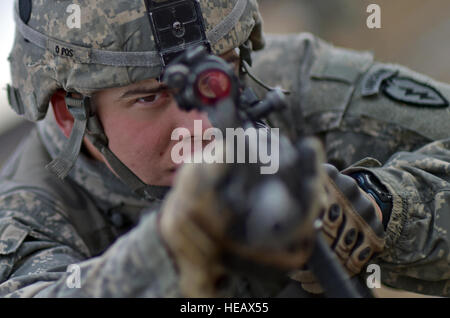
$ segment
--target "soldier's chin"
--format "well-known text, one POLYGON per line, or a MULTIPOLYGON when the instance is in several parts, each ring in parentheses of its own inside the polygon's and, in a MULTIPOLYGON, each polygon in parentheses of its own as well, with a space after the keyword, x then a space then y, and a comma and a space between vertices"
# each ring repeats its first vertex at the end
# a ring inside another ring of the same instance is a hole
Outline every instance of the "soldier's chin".
POLYGON ((153 176, 147 178, 143 176, 140 177, 143 182, 148 185, 157 186, 169 187, 173 185, 175 182, 178 169, 176 168, 169 168, 171 169, 166 169, 161 172, 158 176, 153 175, 153 176))

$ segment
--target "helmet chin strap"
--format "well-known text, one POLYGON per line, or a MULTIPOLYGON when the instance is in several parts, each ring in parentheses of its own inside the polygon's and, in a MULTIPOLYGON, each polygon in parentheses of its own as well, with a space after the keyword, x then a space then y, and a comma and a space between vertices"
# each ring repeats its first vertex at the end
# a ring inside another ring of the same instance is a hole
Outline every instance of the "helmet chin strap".
POLYGON ((86 128, 90 110, 90 100, 87 98, 74 98, 71 93, 67 93, 65 100, 69 111, 72 115, 74 119, 74 124, 69 139, 65 144, 60 154, 51 162, 45 167, 59 177, 59 178, 64 179, 69 173, 75 163, 81 148, 81 146, 86 128))
POLYGON ((82 142, 85 135, 104 157, 117 176, 135 193, 147 200, 153 201, 158 200, 162 200, 170 189, 170 187, 164 186, 155 186, 147 185, 124 164, 117 157, 108 147, 108 139, 96 114, 92 111, 90 97, 75 98, 71 93, 68 93, 65 98, 67 106, 74 119, 74 125, 69 140, 67 141, 58 157, 45 167, 62 179, 66 177, 74 165, 80 151, 82 142))

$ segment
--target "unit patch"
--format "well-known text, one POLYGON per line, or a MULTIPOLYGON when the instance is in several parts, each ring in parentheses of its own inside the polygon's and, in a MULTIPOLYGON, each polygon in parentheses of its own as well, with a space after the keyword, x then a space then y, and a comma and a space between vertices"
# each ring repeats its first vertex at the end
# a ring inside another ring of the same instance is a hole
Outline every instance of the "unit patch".
POLYGON ((385 95, 397 101, 416 106, 431 107, 441 108, 450 106, 448 102, 441 93, 434 88, 426 84, 418 82, 410 78, 402 77, 393 77, 384 81, 381 88, 385 95))
POLYGON ((445 97, 435 88, 427 84, 419 82, 411 78, 398 76, 398 71, 387 69, 380 69, 375 72, 367 74, 362 82, 361 94, 365 97, 377 95, 382 92, 389 98, 396 101, 416 106, 441 108, 449 106, 449 103, 445 97))

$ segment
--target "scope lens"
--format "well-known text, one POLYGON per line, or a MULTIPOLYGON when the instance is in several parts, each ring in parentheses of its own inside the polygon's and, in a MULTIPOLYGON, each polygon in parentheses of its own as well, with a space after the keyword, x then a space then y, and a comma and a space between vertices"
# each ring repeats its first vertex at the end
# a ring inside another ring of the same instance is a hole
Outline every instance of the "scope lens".
POLYGON ((232 83, 230 78, 227 74, 220 70, 214 69, 212 70, 208 70, 203 72, 198 76, 195 87, 196 87, 196 92, 198 96, 204 104, 213 106, 217 102, 230 96, 232 83))

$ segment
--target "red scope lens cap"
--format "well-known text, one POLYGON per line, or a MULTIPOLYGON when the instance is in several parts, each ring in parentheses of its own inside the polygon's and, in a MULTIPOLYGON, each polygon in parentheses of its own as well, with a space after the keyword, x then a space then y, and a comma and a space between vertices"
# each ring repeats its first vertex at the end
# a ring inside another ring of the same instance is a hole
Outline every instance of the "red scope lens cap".
POLYGON ((195 85, 197 95, 201 100, 203 104, 209 105, 213 105, 219 101, 226 98, 230 96, 232 84, 231 79, 227 74, 220 70, 212 69, 203 72, 199 75, 195 85))

